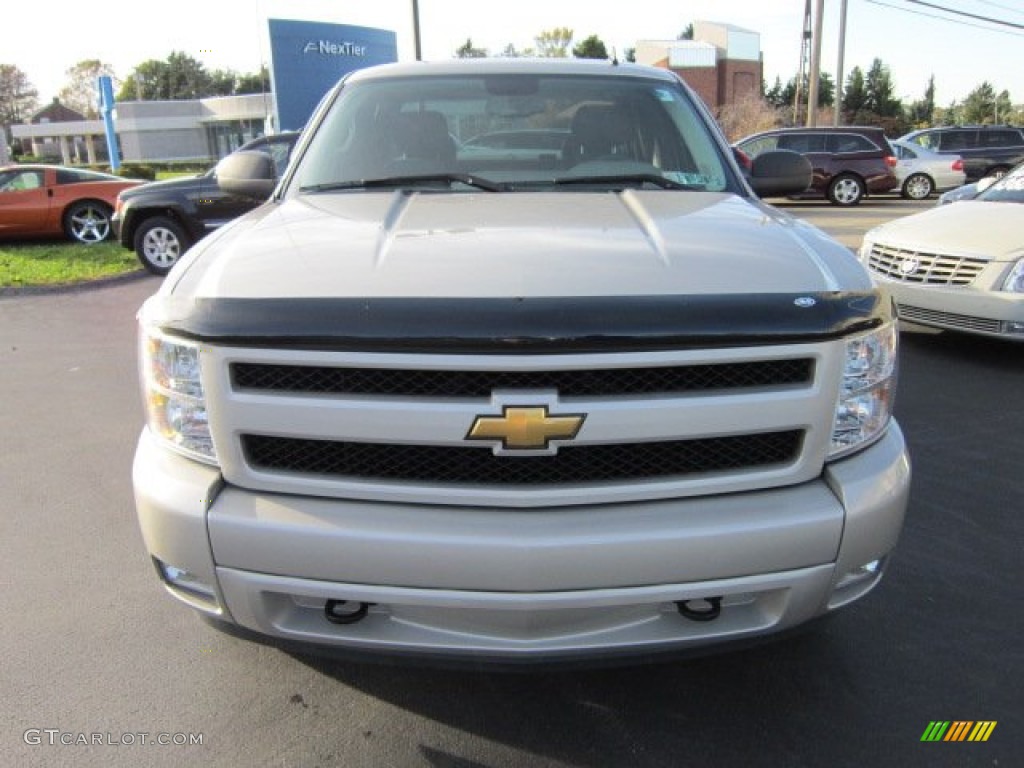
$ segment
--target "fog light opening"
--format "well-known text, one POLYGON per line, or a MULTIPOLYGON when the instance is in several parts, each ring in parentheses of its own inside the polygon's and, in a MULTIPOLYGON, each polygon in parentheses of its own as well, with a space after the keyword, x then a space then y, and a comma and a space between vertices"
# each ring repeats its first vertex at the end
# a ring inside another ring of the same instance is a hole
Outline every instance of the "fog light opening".
POLYGON ((201 600, 214 606, 218 605, 215 588, 194 573, 154 558, 155 565, 162 581, 171 588, 182 592, 193 598, 201 600))
POLYGON ((883 560, 874 560, 844 574, 834 588, 837 591, 842 590, 864 582, 872 581, 878 578, 882 569, 883 564, 883 560))
POLYGON ((720 616, 722 597, 716 596, 675 602, 678 611, 682 616, 693 621, 708 622, 716 619, 720 616))
POLYGON ((328 621, 335 624, 353 624, 360 621, 367 616, 370 604, 364 602, 332 599, 325 602, 325 616, 328 621))

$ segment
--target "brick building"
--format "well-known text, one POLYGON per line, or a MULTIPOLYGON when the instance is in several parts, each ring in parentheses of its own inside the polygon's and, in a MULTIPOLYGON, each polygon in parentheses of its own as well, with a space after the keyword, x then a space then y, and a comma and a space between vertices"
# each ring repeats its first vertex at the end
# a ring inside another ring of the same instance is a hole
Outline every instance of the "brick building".
POLYGON ((749 94, 761 94, 763 66, 759 34, 732 25, 703 21, 694 21, 694 40, 638 41, 636 49, 636 63, 670 69, 675 72, 695 90, 712 110, 734 102, 749 94))

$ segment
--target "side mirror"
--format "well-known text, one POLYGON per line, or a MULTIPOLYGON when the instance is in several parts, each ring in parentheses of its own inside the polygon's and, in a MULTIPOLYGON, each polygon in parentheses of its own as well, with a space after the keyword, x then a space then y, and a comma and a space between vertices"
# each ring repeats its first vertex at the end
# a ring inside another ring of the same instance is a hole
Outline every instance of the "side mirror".
POLYGON ((219 162, 215 170, 217 184, 226 193, 260 201, 264 201, 272 194, 277 182, 273 160, 270 155, 264 152, 247 150, 234 152, 219 162))
POLYGON ((788 150, 772 150, 757 155, 753 160, 748 182, 759 197, 768 197, 792 195, 802 193, 812 185, 813 169, 809 160, 801 154, 788 150))

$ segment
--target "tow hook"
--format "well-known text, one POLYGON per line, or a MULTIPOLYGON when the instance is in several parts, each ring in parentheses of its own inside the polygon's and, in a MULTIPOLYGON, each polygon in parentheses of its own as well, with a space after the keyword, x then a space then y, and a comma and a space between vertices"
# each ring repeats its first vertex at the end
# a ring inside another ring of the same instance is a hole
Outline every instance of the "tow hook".
POLYGON ((353 624, 360 621, 367 616, 369 604, 364 602, 340 600, 326 600, 325 609, 325 618, 330 622, 336 624, 353 624))
POLYGON ((705 622, 712 621, 718 618, 721 612, 721 605, 722 597, 718 596, 675 602, 678 612, 684 617, 694 621, 705 622))

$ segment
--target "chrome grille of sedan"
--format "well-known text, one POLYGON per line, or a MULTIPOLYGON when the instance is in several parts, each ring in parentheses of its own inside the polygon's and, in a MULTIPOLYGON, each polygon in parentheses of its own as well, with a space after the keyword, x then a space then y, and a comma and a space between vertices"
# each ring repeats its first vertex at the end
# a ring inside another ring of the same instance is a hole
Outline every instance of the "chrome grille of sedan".
POLYGON ((929 253, 876 244, 872 247, 868 264, 870 270, 889 279, 910 283, 952 286, 963 286, 971 284, 989 263, 984 259, 929 253))

